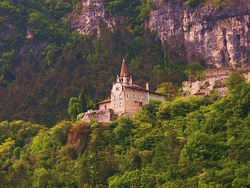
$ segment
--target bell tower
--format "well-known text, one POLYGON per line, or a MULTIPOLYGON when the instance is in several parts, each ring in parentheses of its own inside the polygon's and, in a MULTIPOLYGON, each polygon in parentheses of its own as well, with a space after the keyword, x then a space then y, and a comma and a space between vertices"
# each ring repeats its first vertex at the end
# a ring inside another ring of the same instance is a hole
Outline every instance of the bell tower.
POLYGON ((129 76, 125 60, 123 58, 122 65, 120 73, 120 76, 117 75, 116 83, 117 81, 117 83, 121 83, 123 85, 132 85, 132 76, 129 76))

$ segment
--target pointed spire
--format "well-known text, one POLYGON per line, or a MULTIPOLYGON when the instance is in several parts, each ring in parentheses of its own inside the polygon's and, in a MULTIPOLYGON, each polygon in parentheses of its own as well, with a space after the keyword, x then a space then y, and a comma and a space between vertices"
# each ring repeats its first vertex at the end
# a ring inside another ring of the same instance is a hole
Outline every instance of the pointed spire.
POLYGON ((123 60, 120 74, 120 77, 129 77, 129 76, 126 64, 124 58, 123 60))

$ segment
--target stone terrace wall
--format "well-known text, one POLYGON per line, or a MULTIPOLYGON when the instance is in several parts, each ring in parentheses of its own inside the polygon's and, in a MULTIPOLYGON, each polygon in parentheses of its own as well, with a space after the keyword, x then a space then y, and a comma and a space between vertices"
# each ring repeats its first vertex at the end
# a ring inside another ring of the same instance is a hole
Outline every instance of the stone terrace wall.
POLYGON ((86 122, 90 122, 91 119, 95 119, 99 122, 106 122, 108 123, 112 121, 111 119, 112 119, 113 110, 111 109, 105 109, 103 110, 90 110, 86 112, 82 120, 82 121, 86 122))
POLYGON ((250 68, 241 68, 237 69, 229 68, 222 68, 218 69, 211 69, 204 71, 205 76, 206 77, 202 80, 197 81, 193 79, 189 79, 193 81, 187 81, 183 82, 183 95, 189 95, 187 94, 197 95, 195 94, 209 95, 211 90, 214 90, 218 92, 221 96, 225 96, 227 94, 228 90, 226 86, 226 82, 228 75, 232 72, 238 72, 244 75, 246 79, 246 81, 250 81, 250 68))

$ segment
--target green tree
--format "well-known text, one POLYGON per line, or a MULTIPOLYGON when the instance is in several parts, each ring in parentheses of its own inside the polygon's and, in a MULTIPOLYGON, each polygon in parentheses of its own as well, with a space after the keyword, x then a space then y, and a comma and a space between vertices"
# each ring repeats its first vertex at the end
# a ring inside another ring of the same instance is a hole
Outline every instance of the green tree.
POLYGON ((66 144, 67 140, 67 136, 71 127, 71 124, 70 123, 66 121, 62 121, 62 122, 58 124, 52 128, 51 127, 52 138, 56 141, 57 141, 63 145, 66 144))
POLYGON ((77 187, 77 181, 78 171, 75 170, 75 168, 76 164, 80 161, 77 160, 78 156, 75 149, 75 146, 70 144, 67 144, 60 149, 59 154, 57 157, 56 163, 54 166, 54 170, 55 170, 53 174, 55 178, 56 180, 57 178, 57 183, 62 187, 77 187))
POLYGON ((11 164, 11 159, 13 152, 13 151, 15 147, 15 141, 10 139, 11 138, 9 138, 5 140, 5 142, 0 145, 0 168, 3 169, 7 170, 8 168, 11 164))
POLYGON ((191 75, 195 75, 198 76, 198 74, 201 74, 203 70, 204 72, 205 68, 205 67, 200 64, 202 63, 196 62, 190 62, 192 63, 188 63, 186 66, 186 70, 184 71, 187 75, 187 76, 191 75))
POLYGON ((40 187, 44 188, 49 187, 53 187, 55 186, 52 179, 53 176, 51 176, 51 170, 46 169, 42 167, 38 168, 37 167, 34 171, 33 178, 33 182, 32 187, 40 188, 40 187))
POLYGON ((157 88, 156 92, 158 93, 165 94, 166 96, 166 100, 169 100, 170 101, 174 99, 177 95, 178 87, 171 82, 165 82, 163 83, 158 85, 157 88))
POLYGON ((70 116, 72 121, 75 122, 77 119, 77 115, 81 113, 82 112, 81 103, 79 99, 80 98, 72 97, 69 102, 68 107, 68 112, 70 116))
POLYGON ((225 153, 224 154, 223 148, 220 143, 216 142, 212 135, 211 136, 205 133, 198 131, 196 131, 190 135, 186 144, 182 150, 181 153, 180 158, 181 156, 181 161, 184 161, 187 174, 185 175, 189 176, 193 175, 200 171, 201 169, 206 168, 218 167, 216 161, 217 161, 223 157, 225 153))
POLYGON ((134 126, 131 119, 127 116, 123 116, 125 117, 121 117, 116 120, 115 120, 114 124, 116 124, 114 130, 113 130, 115 138, 118 143, 122 143, 122 145, 126 145, 129 144, 127 139, 125 138, 128 137, 131 133, 132 129, 134 126))
POLYGON ((167 101, 163 102, 159 107, 158 109, 157 116, 158 118, 163 119, 175 118, 178 116, 186 116, 188 113, 193 111, 199 109, 201 105, 201 101, 198 98, 194 97, 190 97, 189 99, 185 99, 181 97, 177 97, 172 101, 171 102, 167 101))
POLYGON ((87 95, 80 94, 78 97, 79 103, 80 101, 81 108, 81 112, 86 112, 86 111, 91 109, 94 110, 96 109, 96 107, 93 101, 94 100, 90 100, 92 99, 87 95))
POLYGON ((0 83, 4 85, 4 86, 9 82, 13 81, 15 79, 15 75, 13 69, 14 64, 15 66, 15 62, 18 60, 16 59, 17 53, 16 55, 13 49, 12 52, 5 52, 0 59, 0 83))
POLYGON ((245 78, 244 75, 243 75, 238 72, 231 72, 228 77, 226 81, 226 84, 229 90, 232 90, 237 85, 245 82, 245 78))
POLYGON ((34 11, 29 14, 28 23, 30 30, 33 35, 36 39, 43 40, 46 38, 48 40, 50 35, 51 35, 50 29, 53 28, 50 26, 52 26, 50 22, 51 21, 46 15, 41 12, 34 9, 32 10, 34 11))
MULTIPOLYGON (((10 169, 9 167, 9 177, 10 181, 9 186, 18 187, 31 187, 32 183, 32 166, 29 162, 27 153, 24 153, 24 151, 20 151, 20 156, 14 160, 12 165, 10 169)), ((14 150, 14 154, 15 152, 15 151, 18 147, 14 150)), ((16 155, 15 153, 15 157, 17 157, 16 155)), ((20 149, 21 148, 17 149, 20 150, 20 149)))
POLYGON ((158 112, 158 108, 162 103, 162 101, 158 100, 151 99, 148 104, 143 107, 142 110, 141 110, 135 115, 134 122, 136 122, 138 118, 139 122, 148 122, 153 123, 158 120, 156 116, 157 110, 158 112), (142 117, 145 116, 146 116, 146 118, 142 117))

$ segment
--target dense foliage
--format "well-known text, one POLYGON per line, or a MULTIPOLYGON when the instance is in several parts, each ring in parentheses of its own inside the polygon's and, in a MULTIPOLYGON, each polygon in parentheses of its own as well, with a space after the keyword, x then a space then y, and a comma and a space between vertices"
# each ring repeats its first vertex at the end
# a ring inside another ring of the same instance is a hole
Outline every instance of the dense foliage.
MULTIPOLYGON (((194 187, 250 187, 250 181, 250 112, 250 85, 243 83, 242 75, 231 73, 227 83, 230 89, 228 96, 215 102, 209 97, 199 99, 194 97, 186 98, 176 98, 178 87, 188 74, 197 74, 204 69, 199 62, 187 63, 177 52, 186 52, 182 44, 176 44, 175 51, 167 44, 161 44, 155 33, 144 29, 143 25, 151 7, 152 0, 105 0, 107 13, 120 15, 126 18, 125 24, 119 25, 112 32, 104 23, 100 24, 100 37, 94 32, 87 36, 80 35, 71 28, 69 14, 79 11, 79 0, 27 0, 2 0, 0 4, 0 115, 0 187, 194 187), (152 101, 138 112, 133 120, 127 117, 122 117, 109 124, 100 123, 93 120, 89 123, 79 122, 73 124, 78 113, 94 107, 94 103, 109 96, 110 88, 118 73, 123 58, 127 60, 130 72, 136 84, 143 85, 146 81, 150 81, 152 88, 167 95, 167 102, 152 101), (64 120, 71 118, 72 122, 64 120)), ((188 0, 192 7, 208 1, 188 0)))
MULTIPOLYGON (((133 77, 134 83, 143 86, 146 81, 150 81, 152 90, 156 89, 157 85, 166 82, 171 82, 175 88, 180 86, 182 81, 187 79, 186 61, 175 52, 166 44, 162 45, 155 33, 144 29, 144 20, 148 16, 151 0, 123 1, 106 1, 106 10, 111 14, 119 14, 125 17, 126 23, 122 25, 118 24, 112 31, 102 21, 100 25, 100 34, 99 38, 94 30, 90 35, 83 36, 77 33, 70 25, 70 15, 79 12, 79 5, 78 0, 64 1, 38 0, 21 1, 5 0, 0 2, 1 17, 0 22, 0 116, 0 121, 7 120, 11 121, 20 119, 50 126, 65 119, 70 119, 67 111, 69 99, 80 95, 87 96, 95 103, 109 97, 111 87, 120 68, 122 59, 126 59, 129 68, 129 72, 133 77)), ((175 50, 184 50, 183 44, 176 44, 175 50)))
POLYGON ((170 102, 151 101, 147 106, 137 113, 133 120, 123 117, 109 124, 102 124, 93 120, 89 123, 80 122, 73 125, 67 121, 63 121, 51 128, 22 121, 0 122, 0 167, 1 187, 120 187, 225 187, 250 187, 250 159, 250 84, 243 83, 230 90, 228 96, 212 103, 212 100, 208 97, 200 99, 194 97, 188 98, 177 98, 170 102))

